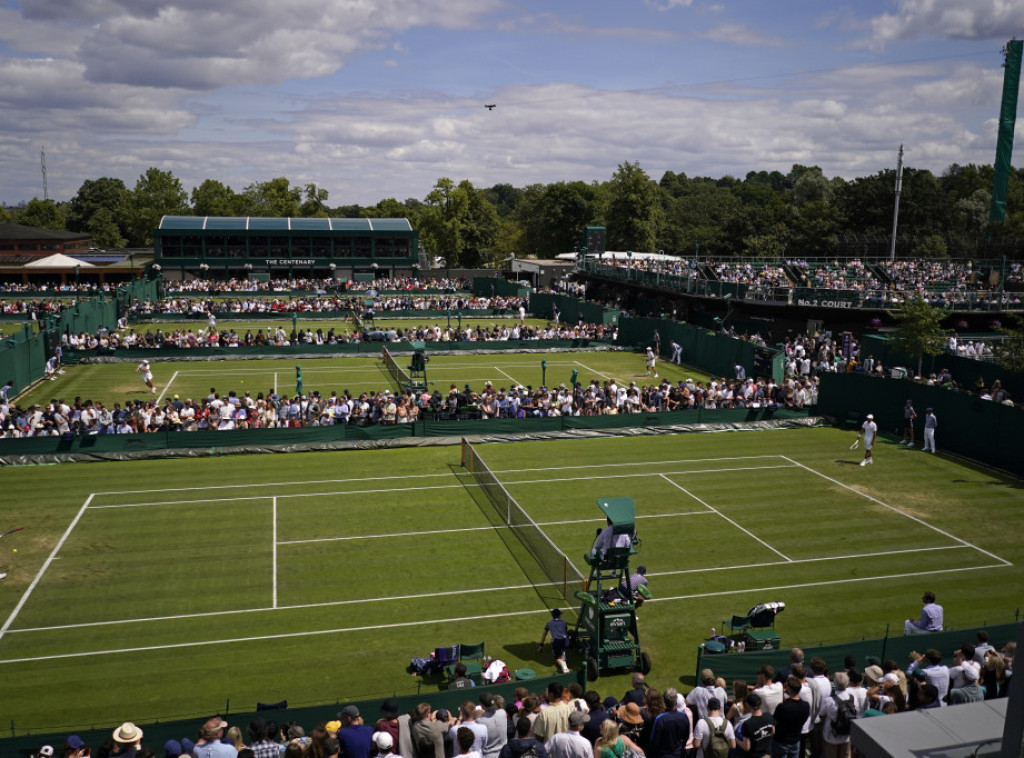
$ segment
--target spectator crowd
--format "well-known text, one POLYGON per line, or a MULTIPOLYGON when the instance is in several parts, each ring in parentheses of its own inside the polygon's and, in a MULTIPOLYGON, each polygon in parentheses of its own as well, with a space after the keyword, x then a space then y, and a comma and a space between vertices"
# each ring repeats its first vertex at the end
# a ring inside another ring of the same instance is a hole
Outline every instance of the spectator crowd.
MULTIPOLYGON (((762 665, 751 682, 737 678, 731 685, 708 669, 700 671, 698 684, 685 694, 674 685, 662 690, 648 684, 643 674, 634 674, 631 687, 620 697, 553 681, 540 692, 517 686, 509 701, 487 688, 465 699, 455 711, 423 701, 404 714, 394 697, 381 701, 378 714, 363 714, 357 705, 345 705, 334 719, 306 727, 294 721, 277 722, 259 714, 244 725, 232 725, 217 715, 207 721, 194 733, 151 746, 139 726, 127 721, 93 749, 77 735, 68 736, 60 754, 68 758, 180 758, 536 758, 744 758, 851 758, 851 724, 860 719, 884 717, 909 711, 939 709, 1006 696, 1013 672, 1015 642, 996 651, 984 630, 952 651, 949 662, 938 649, 911 653, 907 665, 868 658, 862 666, 850 655, 841 669, 832 672, 821 657, 805 661, 802 649, 791 650, 788 665, 777 672, 771 664, 762 665)), ((470 695, 472 682, 461 677, 450 684, 470 695)), ((53 758, 55 749, 49 744, 36 753, 39 758, 53 758)))
POLYGON ((327 396, 315 390, 306 394, 279 394, 272 389, 265 392, 221 393, 211 386, 208 396, 193 399, 170 395, 162 400, 130 400, 110 406, 77 396, 71 403, 60 397, 27 409, 16 405, 0 391, 0 439, 29 437, 309 427, 329 426, 338 424, 360 426, 407 424, 418 420, 509 419, 656 413, 702 409, 778 407, 800 408, 817 404, 817 381, 812 377, 788 380, 778 385, 772 380, 738 380, 682 381, 674 385, 664 379, 658 384, 621 386, 613 380, 593 380, 587 385, 551 387, 513 386, 497 388, 488 381, 478 391, 467 384, 460 388, 453 383, 447 391, 396 392, 389 389, 359 393, 331 391, 327 396))

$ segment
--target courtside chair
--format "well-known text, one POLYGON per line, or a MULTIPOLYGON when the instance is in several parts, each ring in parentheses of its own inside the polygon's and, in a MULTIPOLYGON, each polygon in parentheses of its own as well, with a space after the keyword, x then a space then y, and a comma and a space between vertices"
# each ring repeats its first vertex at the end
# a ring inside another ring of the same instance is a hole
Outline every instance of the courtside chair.
MULTIPOLYGON (((481 684, 482 678, 482 666, 486 653, 485 648, 487 643, 482 642, 473 644, 460 644, 457 646, 458 650, 458 660, 466 665, 467 671, 467 676, 473 680, 477 685, 481 684)), ((446 671, 450 682, 453 678, 454 662, 446 667, 446 671)))

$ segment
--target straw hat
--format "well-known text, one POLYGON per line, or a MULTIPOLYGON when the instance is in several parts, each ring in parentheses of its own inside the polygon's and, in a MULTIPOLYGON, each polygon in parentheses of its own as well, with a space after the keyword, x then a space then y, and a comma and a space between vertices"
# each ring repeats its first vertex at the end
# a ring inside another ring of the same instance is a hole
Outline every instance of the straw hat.
POLYGON ((143 737, 143 731, 131 722, 125 722, 117 729, 113 733, 112 737, 115 742, 126 744, 135 744, 140 742, 143 737))

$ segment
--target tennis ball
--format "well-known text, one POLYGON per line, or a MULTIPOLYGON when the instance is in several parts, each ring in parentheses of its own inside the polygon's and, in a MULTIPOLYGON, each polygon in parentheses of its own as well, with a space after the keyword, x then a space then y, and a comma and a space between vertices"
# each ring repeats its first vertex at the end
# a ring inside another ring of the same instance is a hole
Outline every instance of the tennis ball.
POLYGON ((18 551, 17 548, 15 548, 11 551, 15 553, 19 552, 18 551))

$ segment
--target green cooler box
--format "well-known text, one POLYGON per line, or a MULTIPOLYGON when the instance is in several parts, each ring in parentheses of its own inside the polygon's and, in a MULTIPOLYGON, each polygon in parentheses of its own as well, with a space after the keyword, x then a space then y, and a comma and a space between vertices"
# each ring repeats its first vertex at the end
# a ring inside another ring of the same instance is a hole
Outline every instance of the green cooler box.
POLYGON ((749 629, 744 633, 743 640, 745 647, 745 651, 778 650, 781 646, 781 642, 780 638, 774 629, 749 629))

